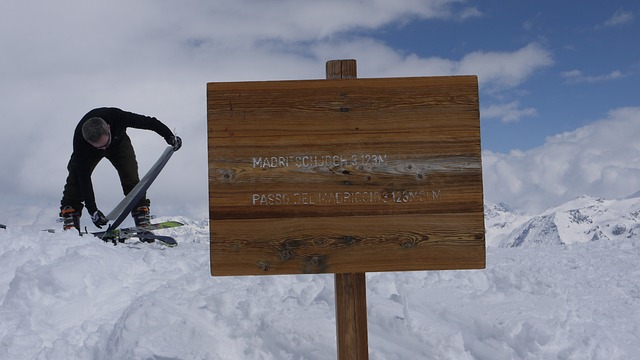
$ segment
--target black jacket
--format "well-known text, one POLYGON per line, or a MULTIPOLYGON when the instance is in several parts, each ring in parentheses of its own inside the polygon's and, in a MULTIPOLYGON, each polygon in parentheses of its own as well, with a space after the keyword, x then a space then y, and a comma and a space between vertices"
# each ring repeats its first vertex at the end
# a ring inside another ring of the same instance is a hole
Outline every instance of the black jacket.
POLYGON ((87 210, 91 213, 95 212, 97 209, 91 178, 90 159, 102 157, 105 151, 94 147, 83 138, 82 131, 82 126, 89 118, 98 117, 104 119, 111 129, 111 141, 107 150, 118 146, 129 127, 154 131, 165 139, 169 143, 174 136, 171 130, 161 122, 155 118, 124 111, 117 108, 97 108, 87 113, 80 121, 75 130, 73 140, 73 152, 71 158, 71 163, 74 164, 76 177, 81 189, 87 210))

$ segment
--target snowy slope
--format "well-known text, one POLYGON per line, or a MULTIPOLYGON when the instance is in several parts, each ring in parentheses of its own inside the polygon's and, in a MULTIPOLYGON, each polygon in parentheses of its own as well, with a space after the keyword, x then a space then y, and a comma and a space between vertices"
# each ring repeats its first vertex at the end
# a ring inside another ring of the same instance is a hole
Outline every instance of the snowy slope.
POLYGON ((503 203, 496 204, 485 202, 484 212, 486 235, 486 245, 489 247, 502 245, 515 229, 529 220, 532 216, 528 216, 523 212, 512 208, 508 205, 503 203))
MULTIPOLYGON (((329 275, 314 276, 210 277, 209 271, 208 223, 179 218, 188 225, 184 227, 164 231, 177 237, 181 245, 170 249, 154 244, 109 245, 89 236, 79 237, 70 232, 50 234, 30 227, 0 229, 0 359, 336 359, 333 277, 329 275)), ((425 272, 375 273, 367 275, 370 359, 629 359, 640 358, 640 238, 633 236, 624 239, 530 248, 488 248, 486 270, 425 272)))
POLYGON ((587 196, 583 196, 550 209, 539 215, 529 216, 514 211, 502 205, 486 205, 485 210, 487 236, 489 245, 508 247, 553 245, 578 243, 601 240, 623 240, 640 236, 640 198, 636 195, 623 199, 617 199, 609 200, 587 196))

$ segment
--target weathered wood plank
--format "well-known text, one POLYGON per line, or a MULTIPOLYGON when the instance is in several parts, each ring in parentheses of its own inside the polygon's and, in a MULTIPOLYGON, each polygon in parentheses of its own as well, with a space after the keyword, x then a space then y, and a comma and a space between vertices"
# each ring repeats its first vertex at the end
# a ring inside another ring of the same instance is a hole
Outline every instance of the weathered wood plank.
POLYGON ((209 162, 212 273, 230 275, 271 273, 333 272, 337 273, 467 268, 484 266, 484 237, 481 156, 477 80, 475 76, 449 77, 213 83, 208 84, 209 162), (428 239, 407 250, 398 245, 399 238, 428 234, 428 239), (281 242, 301 244, 286 261, 282 261, 281 242), (317 239, 324 239, 333 245, 320 249, 317 245, 317 239), (430 222, 444 220, 448 231, 430 222), (358 239, 346 247, 339 239, 358 239))
POLYGON ((258 219, 229 220, 216 222, 211 229, 212 275, 256 275, 310 273, 334 273, 463 269, 484 268, 484 224, 477 214, 458 214, 378 216, 258 219))

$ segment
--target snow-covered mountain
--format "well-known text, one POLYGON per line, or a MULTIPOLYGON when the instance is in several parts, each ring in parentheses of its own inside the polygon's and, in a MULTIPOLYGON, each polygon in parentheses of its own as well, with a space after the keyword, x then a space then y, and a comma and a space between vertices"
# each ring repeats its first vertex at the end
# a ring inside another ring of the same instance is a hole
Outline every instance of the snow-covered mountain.
POLYGON ((485 204, 485 219, 487 230, 487 246, 512 247, 568 244, 602 240, 615 240, 636 237, 640 236, 640 192, 626 198, 610 200, 588 196, 583 196, 549 209, 541 214, 533 216, 514 210, 503 204, 485 204))

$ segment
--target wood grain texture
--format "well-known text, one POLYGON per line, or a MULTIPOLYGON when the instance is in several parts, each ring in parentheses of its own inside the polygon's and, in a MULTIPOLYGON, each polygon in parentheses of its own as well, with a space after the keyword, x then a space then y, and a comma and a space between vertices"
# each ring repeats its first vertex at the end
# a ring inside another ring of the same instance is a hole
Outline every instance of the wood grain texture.
POLYGON ((336 319, 338 360, 365 360, 369 358, 368 353, 368 333, 367 316, 366 293, 366 273, 347 273, 343 274, 335 274, 336 319))
POLYGON ((481 152, 477 78, 473 76, 212 83, 207 84, 212 275, 231 275, 383 271, 470 268, 484 267, 484 233, 481 152), (402 248, 403 241, 415 245, 402 248))
POLYGON ((216 275, 256 275, 279 274, 375 272, 388 271, 438 270, 484 268, 484 225, 482 220, 478 221, 476 214, 451 214, 429 215, 414 215, 347 217, 252 219, 226 220, 217 222, 211 227, 212 237, 211 250, 214 262, 212 266, 216 275))

